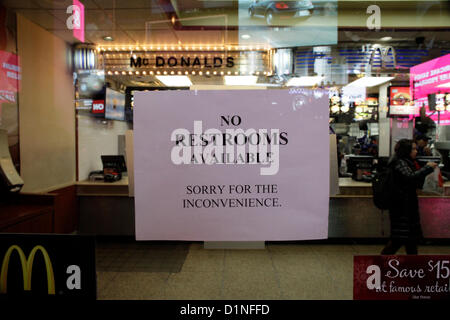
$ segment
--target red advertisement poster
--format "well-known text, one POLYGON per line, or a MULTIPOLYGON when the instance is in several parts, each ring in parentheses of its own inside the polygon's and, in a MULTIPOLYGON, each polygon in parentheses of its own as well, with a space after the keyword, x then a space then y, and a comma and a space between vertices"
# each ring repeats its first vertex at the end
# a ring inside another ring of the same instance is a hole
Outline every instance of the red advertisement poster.
POLYGON ((391 116, 400 115, 413 115, 418 113, 418 109, 414 104, 411 99, 410 88, 408 87, 390 87, 390 100, 389 113, 391 116))
POLYGON ((21 77, 21 69, 19 65, 19 60, 17 55, 4 51, 0 51, 0 102, 15 102, 15 94, 19 89, 19 85, 21 77))
POLYGON ((410 92, 410 88, 408 87, 391 87, 390 90, 390 104, 393 105, 404 105, 408 104, 411 100, 410 92))
POLYGON ((439 300, 446 299, 450 300, 450 255, 414 255, 383 256, 379 255, 377 256, 354 256, 354 286, 353 295, 355 300, 439 300))

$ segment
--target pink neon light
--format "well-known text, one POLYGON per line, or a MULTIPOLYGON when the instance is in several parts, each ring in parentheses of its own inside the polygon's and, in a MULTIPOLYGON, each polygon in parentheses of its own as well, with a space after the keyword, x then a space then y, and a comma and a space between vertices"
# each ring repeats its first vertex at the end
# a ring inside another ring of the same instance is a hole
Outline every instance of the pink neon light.
POLYGON ((412 91, 413 99, 416 100, 422 98, 426 98, 428 94, 440 92, 442 93, 449 92, 450 88, 438 88, 439 85, 450 82, 450 54, 432 60, 413 67, 410 70, 410 87, 412 91))
POLYGON ((84 6, 81 2, 77 0, 73 0, 73 5, 75 6, 73 14, 77 15, 75 20, 76 20, 73 31, 73 36, 80 41, 83 42, 85 41, 84 28, 85 30, 84 13, 84 6))

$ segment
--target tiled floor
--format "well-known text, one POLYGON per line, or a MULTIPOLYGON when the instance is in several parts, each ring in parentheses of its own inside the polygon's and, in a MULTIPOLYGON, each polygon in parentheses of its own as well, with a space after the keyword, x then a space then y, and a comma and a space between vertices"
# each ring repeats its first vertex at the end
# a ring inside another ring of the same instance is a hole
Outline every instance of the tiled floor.
MULTIPOLYGON (((290 243, 268 243, 263 250, 231 250, 219 249, 211 250, 203 249, 203 243, 169 243, 127 242, 102 242, 97 244, 97 283, 98 299, 137 299, 175 300, 182 299, 195 300, 236 299, 240 300, 253 299, 295 300, 312 299, 352 300, 353 291, 353 255, 378 255, 382 248, 383 244, 312 244, 290 243)), ((419 247, 419 254, 450 254, 450 245, 429 245, 419 247)), ((402 248, 397 254, 406 254, 402 248)))

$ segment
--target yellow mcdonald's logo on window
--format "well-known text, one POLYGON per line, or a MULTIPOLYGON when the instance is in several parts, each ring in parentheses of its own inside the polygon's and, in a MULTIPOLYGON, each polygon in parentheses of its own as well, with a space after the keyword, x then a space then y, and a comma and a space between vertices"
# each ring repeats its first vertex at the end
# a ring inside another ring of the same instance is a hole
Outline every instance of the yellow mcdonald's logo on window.
POLYGON ((49 256, 45 248, 39 245, 35 246, 30 253, 27 259, 23 251, 20 247, 16 245, 11 245, 7 251, 3 259, 0 276, 0 293, 7 293, 7 277, 10 257, 14 250, 18 253, 20 258, 22 269, 23 274, 24 290, 29 292, 31 289, 32 270, 33 266, 34 258, 37 251, 41 252, 44 258, 47 274, 47 278, 48 294, 55 295, 55 286, 54 275, 51 261, 49 256))

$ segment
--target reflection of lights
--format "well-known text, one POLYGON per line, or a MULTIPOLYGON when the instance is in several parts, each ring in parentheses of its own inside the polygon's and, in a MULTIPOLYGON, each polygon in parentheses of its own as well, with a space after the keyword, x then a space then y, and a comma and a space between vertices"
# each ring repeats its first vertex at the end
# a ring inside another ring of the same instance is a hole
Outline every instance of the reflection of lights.
POLYGON ((339 106, 337 105, 333 105, 331 108, 332 113, 336 113, 339 112, 339 106))
POLYGON ((242 37, 240 38, 245 39, 250 39, 251 36, 247 34, 244 34, 240 36, 242 37))
POLYGON ((256 84, 257 80, 257 77, 255 76, 226 76, 224 77, 225 83, 225 85, 251 85, 256 84))
POLYGON ((164 85, 172 87, 187 87, 192 85, 192 83, 189 78, 190 77, 184 76, 156 76, 159 81, 163 82, 164 85))
POLYGON ((346 86, 351 86, 368 87, 372 87, 380 85, 394 79, 394 77, 362 77, 357 80, 356 80, 346 86))
POLYGON ((286 84, 286 86, 313 86, 319 83, 323 78, 324 77, 316 76, 305 76, 303 77, 296 77, 289 79, 289 80, 286 84))
POLYGON ((317 99, 323 98, 321 97, 325 94, 323 93, 325 92, 317 90, 315 91, 314 92, 314 97, 317 99))
POLYGON ((350 109, 348 104, 343 105, 340 109, 341 111, 345 113, 349 111, 349 109, 350 109))
POLYGON ((392 40, 392 37, 388 36, 387 37, 383 37, 379 40, 384 41, 388 41, 392 40))

